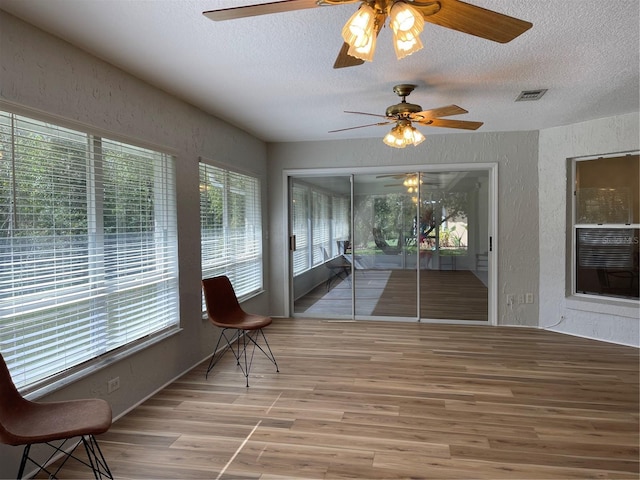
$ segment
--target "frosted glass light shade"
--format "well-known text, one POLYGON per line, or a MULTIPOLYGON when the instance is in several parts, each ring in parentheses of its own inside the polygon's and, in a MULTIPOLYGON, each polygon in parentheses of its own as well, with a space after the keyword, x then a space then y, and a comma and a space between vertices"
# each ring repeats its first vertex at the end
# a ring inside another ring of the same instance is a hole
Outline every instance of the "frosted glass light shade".
POLYGON ((424 18, 421 13, 411 6, 401 1, 394 3, 390 11, 390 26, 393 32, 394 49, 399 60, 423 48, 423 45, 419 37, 424 28, 424 18))
MULTIPOLYGON (((396 148, 404 148, 408 145, 412 145, 416 146, 424 141, 425 139, 424 135, 419 131, 409 124, 407 125, 400 124, 393 127, 389 133, 383 138, 383 142, 387 145, 396 148)), ((416 179, 416 188, 418 183, 416 179)), ((406 183, 405 186, 409 186, 406 183)))
POLYGON ((352 48, 361 48, 372 42, 370 37, 375 36, 375 11, 368 4, 362 4, 360 8, 353 14, 342 29, 342 36, 345 42, 352 48))

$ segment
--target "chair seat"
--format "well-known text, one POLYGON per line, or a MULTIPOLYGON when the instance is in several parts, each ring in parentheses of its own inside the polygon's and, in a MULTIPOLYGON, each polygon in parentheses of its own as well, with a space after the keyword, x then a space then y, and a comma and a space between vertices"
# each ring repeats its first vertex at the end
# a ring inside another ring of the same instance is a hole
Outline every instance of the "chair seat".
POLYGON ((83 435, 95 435, 106 432, 110 428, 112 421, 112 412, 109 403, 101 399, 87 399, 45 403, 23 402, 16 406, 14 414, 4 421, 5 433, 10 438, 3 438, 4 442, 14 446, 18 445, 48 442, 83 435))
POLYGON ((223 318, 215 317, 211 316, 210 319, 213 324, 222 328, 230 328, 242 330, 255 330, 260 329, 269 325, 272 323, 272 318, 244 312, 241 310, 237 310, 232 312, 223 318))

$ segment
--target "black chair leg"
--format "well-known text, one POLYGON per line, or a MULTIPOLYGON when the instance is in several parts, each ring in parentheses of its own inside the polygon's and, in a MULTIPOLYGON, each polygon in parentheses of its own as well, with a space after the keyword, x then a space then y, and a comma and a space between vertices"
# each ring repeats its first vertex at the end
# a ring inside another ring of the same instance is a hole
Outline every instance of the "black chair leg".
POLYGON ((24 449, 17 477, 19 479, 23 478, 25 468, 28 460, 38 468, 36 475, 42 471, 46 473, 50 479, 55 479, 62 468, 71 457, 91 469, 96 480, 106 479, 113 480, 113 476, 94 436, 92 435, 81 436, 81 440, 77 442, 70 451, 65 450, 64 446, 70 438, 65 440, 59 445, 55 445, 51 443, 45 443, 54 450, 50 457, 41 464, 29 456, 31 445, 26 445, 24 449), (57 453, 64 454, 64 459, 58 464, 54 464, 58 468, 53 472, 49 471, 47 468, 57 453), (80 443, 83 443, 87 454, 88 462, 73 454, 80 443))
POLYGON ((93 471, 95 479, 98 480, 102 479, 103 477, 108 479, 113 480, 113 476, 103 455, 97 441, 93 435, 86 436, 83 436, 82 440, 89 460, 89 463, 93 471))
POLYGON ((279 373, 279 369, 274 355, 269 345, 265 335, 263 329, 252 331, 245 330, 239 331, 233 337, 229 338, 226 334, 226 329, 223 330, 219 338, 208 366, 205 378, 208 378, 208 374, 222 357, 227 350, 231 350, 237 363, 246 379, 246 386, 249 387, 249 383, 248 379, 256 347, 276 366, 276 372, 279 373), (223 337, 227 344, 221 352, 218 352, 218 347, 223 337), (266 348, 266 350, 258 343, 257 338, 261 334, 266 348), (247 353, 248 347, 252 347, 251 351, 247 353), (236 346, 234 350, 234 343, 236 346))
POLYGON ((18 473, 16 478, 19 480, 22 479, 27 460, 29 459, 29 453, 31 445, 25 445, 18 473))

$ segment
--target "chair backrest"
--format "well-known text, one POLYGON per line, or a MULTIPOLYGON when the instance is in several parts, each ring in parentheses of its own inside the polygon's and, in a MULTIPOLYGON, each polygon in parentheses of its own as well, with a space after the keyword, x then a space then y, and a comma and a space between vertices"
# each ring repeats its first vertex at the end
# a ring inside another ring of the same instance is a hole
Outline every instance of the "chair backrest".
POLYGON ((21 405, 28 403, 22 396, 17 389, 14 384, 7 366, 1 354, 0 355, 0 443, 12 445, 16 445, 15 437, 7 431, 5 427, 8 423, 8 420, 20 412, 21 405))
POLYGON ((242 311, 231 282, 227 276, 218 276, 202 280, 203 292, 208 315, 211 320, 221 319, 221 321, 242 311))

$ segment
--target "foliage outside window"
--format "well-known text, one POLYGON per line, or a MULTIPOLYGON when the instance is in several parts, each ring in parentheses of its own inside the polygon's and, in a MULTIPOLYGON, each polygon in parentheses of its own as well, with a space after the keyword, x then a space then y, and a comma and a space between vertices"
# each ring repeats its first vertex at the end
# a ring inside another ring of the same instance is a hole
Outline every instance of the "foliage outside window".
POLYGON ((169 155, 5 112, 0 112, 0 348, 18 388, 29 390, 50 382, 69 369, 147 337, 178 327, 177 256, 174 161, 169 155))
POLYGON ((331 259, 338 255, 338 241, 349 239, 350 202, 348 197, 327 192, 317 187, 300 182, 293 182, 292 189, 292 233, 296 239, 296 248, 293 254, 293 272, 294 276, 309 270, 313 267, 321 264, 325 261, 323 248, 331 259))
POLYGON ((384 253, 375 246, 386 244, 389 248, 412 250, 419 248, 439 250, 443 253, 466 254, 468 246, 467 216, 466 211, 470 205, 467 192, 452 192, 430 191, 423 187, 418 217, 417 198, 405 193, 389 193, 382 195, 362 195, 357 198, 358 207, 355 218, 356 239, 362 239, 357 246, 362 253, 370 249, 372 253, 384 253))
POLYGON ((263 289, 262 225, 260 182, 258 178, 217 167, 201 162, 199 166, 200 180, 201 255, 202 277, 207 278, 222 275, 228 276, 238 297, 245 297, 263 289))
POLYGON ((639 299, 638 265, 640 214, 639 202, 640 198, 639 180, 640 176, 640 157, 636 153, 632 154, 574 160, 573 233, 574 259, 574 293, 629 299, 639 299))

